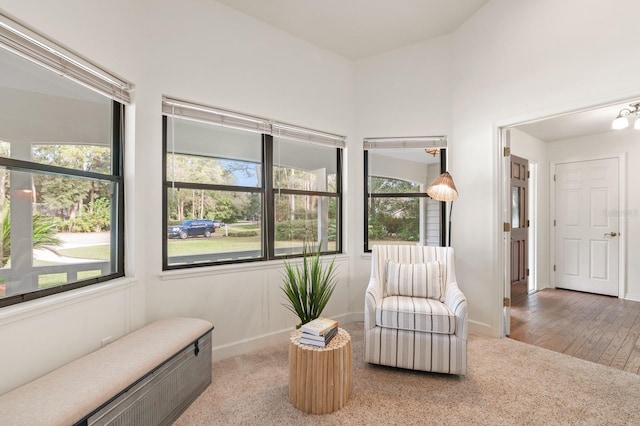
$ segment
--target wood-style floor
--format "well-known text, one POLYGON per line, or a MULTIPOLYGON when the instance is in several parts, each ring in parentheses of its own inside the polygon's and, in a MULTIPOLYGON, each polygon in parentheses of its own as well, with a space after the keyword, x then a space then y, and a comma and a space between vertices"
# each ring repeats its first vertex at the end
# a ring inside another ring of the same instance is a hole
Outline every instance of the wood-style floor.
POLYGON ((640 303, 611 297, 557 289, 545 289, 512 302, 511 313, 511 329, 510 338, 544 348, 640 375, 640 303))

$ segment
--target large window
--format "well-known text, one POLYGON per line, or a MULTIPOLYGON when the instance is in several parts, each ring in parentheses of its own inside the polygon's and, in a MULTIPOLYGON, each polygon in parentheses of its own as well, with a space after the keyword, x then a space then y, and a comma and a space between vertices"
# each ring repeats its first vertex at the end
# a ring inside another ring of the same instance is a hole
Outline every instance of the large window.
POLYGON ((0 15, 2 20, 0 50, 0 174, 0 222, 2 226, 2 240, 0 246, 0 307, 100 282, 124 275, 123 231, 122 122, 126 84, 120 87, 118 96, 105 96, 106 86, 115 82, 104 83, 99 70, 60 52, 54 44, 0 15))
POLYGON ((366 139, 364 144, 365 184, 365 213, 364 217, 365 231, 364 251, 371 251, 372 245, 397 244, 426 245, 444 245, 444 204, 428 197, 425 191, 428 185, 445 170, 446 158, 445 152, 446 140, 439 138, 366 139))
POLYGON ((342 137, 286 125, 168 98, 164 99, 163 129, 165 153, 164 180, 164 254, 163 269, 168 269, 273 259, 301 255, 305 245, 321 246, 323 253, 337 253, 341 251, 341 173, 342 137))

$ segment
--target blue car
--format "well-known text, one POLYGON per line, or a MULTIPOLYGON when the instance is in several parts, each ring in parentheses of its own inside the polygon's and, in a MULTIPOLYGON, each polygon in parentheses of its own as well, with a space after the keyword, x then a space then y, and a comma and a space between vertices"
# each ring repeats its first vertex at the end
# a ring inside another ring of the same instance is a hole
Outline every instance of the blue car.
POLYGON ((209 238, 215 231, 215 227, 213 221, 204 219, 191 219, 189 220, 185 220, 178 225, 168 226, 168 230, 167 234, 168 238, 177 238, 186 239, 190 237, 205 236, 203 237, 209 238))

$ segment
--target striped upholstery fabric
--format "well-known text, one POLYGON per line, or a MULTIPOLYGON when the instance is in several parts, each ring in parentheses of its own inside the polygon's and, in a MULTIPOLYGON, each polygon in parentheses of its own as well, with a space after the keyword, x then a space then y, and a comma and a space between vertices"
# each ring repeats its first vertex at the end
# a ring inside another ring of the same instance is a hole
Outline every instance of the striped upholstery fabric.
POLYGON ((374 246, 372 255, 371 276, 365 297, 365 362, 418 370, 464 375, 467 371, 467 345, 468 335, 466 299, 456 283, 454 264, 454 253, 452 248, 435 247, 389 245, 387 246, 374 246), (441 300, 412 296, 402 296, 393 294, 403 285, 399 283, 394 288, 387 285, 387 263, 394 262, 400 264, 425 264, 436 261, 440 263, 440 273, 444 288, 441 300))
POLYGON ((391 260, 387 261, 386 286, 386 294, 389 296, 405 296, 436 299, 444 302, 444 292, 441 269, 442 264, 438 261, 425 263, 398 263, 391 260))
POLYGON ((376 326, 432 333, 449 334, 453 334, 455 330, 456 318, 452 311, 443 303, 436 300, 422 297, 389 296, 383 299, 380 309, 376 309, 376 326))

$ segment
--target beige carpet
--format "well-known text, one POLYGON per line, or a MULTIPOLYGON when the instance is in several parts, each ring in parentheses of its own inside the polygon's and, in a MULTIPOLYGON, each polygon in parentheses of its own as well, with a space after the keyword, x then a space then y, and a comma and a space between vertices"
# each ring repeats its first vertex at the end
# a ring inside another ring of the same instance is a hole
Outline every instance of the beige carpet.
POLYGON ((175 425, 290 425, 303 424, 320 425, 457 424, 474 425, 481 424, 502 425, 545 424, 640 425, 640 376, 618 370, 507 339, 496 339, 473 335, 468 346, 469 374, 463 378, 453 376, 403 370, 365 364, 363 360, 363 322, 344 325, 353 338, 354 374, 352 396, 345 407, 331 414, 321 416, 305 414, 292 407, 288 400, 288 348, 285 340, 271 348, 213 363, 213 383, 179 418, 175 425))

